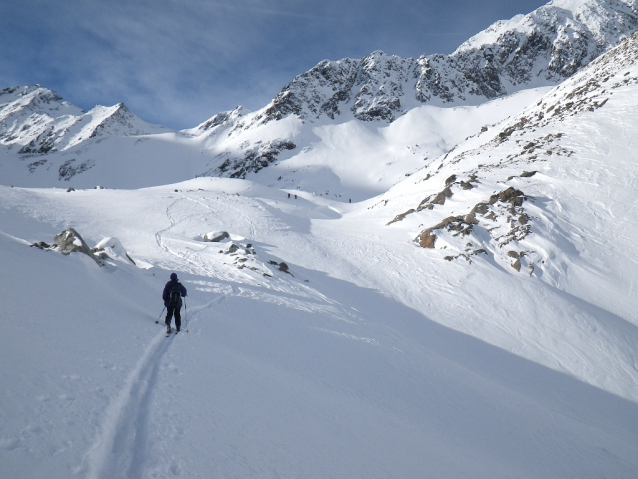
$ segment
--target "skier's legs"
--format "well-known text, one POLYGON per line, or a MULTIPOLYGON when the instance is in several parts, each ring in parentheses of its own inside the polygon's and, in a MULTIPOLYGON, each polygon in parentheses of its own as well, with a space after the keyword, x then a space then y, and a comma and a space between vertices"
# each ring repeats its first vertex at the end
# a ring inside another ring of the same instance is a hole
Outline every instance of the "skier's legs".
MULTIPOLYGON (((168 306, 167 309, 167 313, 165 321, 166 326, 169 327, 170 327, 171 321, 172 318, 176 308, 173 306, 168 306)), ((177 321, 177 314, 176 316, 176 323, 177 321)))
POLYGON ((177 306, 174 308, 174 312, 176 329, 179 330, 181 329, 181 314, 180 312, 181 306, 177 306))

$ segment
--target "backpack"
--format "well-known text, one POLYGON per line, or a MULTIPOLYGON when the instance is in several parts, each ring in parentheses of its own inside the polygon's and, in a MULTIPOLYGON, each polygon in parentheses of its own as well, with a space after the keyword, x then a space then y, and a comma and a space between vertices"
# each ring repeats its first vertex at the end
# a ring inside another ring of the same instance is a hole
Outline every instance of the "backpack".
POLYGON ((168 294, 168 304, 171 305, 176 305, 180 304, 181 298, 181 284, 177 283, 176 283, 170 287, 168 294))

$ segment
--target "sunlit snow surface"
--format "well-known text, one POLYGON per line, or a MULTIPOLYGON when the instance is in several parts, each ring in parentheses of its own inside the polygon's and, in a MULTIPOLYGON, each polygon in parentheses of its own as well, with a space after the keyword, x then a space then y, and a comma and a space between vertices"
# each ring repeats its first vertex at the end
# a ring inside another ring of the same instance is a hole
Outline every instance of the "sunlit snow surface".
MULTIPOLYGON (((241 180, 203 178, 169 186, 135 190, 84 190, 0 188, 0 260, 3 266, 2 368, 0 457, 4 475, 17 478, 210 477, 631 477, 638 469, 637 339, 636 318, 629 298, 637 274, 635 260, 623 251, 631 242, 627 229, 637 204, 625 200, 611 212, 576 209, 590 192, 580 177, 601 158, 585 148, 555 166, 546 162, 542 176, 530 178, 525 190, 540 197, 561 188, 560 201, 536 201, 537 214, 583 224, 596 217, 596 227, 579 229, 582 240, 574 244, 555 230, 547 267, 531 277, 491 260, 445 262, 439 250, 420 249, 411 241, 408 223, 384 227, 396 210, 375 205, 377 198, 360 204, 341 203, 303 191, 288 199, 287 192, 241 180), (77 228, 91 247, 105 238, 116 238, 138 266, 109 260, 102 268, 79 252, 67 256, 28 247, 28 243, 51 238, 68 225, 77 228), (188 290, 185 331, 166 339, 162 324, 154 324, 162 310, 160 293, 171 271, 176 271, 188 290), (212 230, 228 231, 232 238, 220 243, 204 243, 201 236, 212 230), (225 254, 231 242, 242 247, 235 255, 225 254), (268 262, 287 263, 291 276, 268 262), (576 211, 561 216, 556 205, 576 211)), ((635 187, 636 167, 627 169, 627 140, 603 123, 617 116, 610 107, 598 111, 598 131, 612 142, 624 161, 608 161, 596 184, 603 197, 627 182, 635 187)))
MULTIPOLYGON (((638 318, 635 307, 638 266, 635 253, 638 172, 636 156, 638 77, 636 46, 617 49, 608 62, 598 62, 550 92, 530 92, 530 102, 490 122, 476 121, 466 141, 427 162, 378 196, 348 180, 364 174, 335 162, 329 168, 341 187, 341 196, 309 188, 288 188, 267 171, 244 180, 201 178, 163 186, 133 189, 0 188, 0 290, 3 294, 0 343, 0 467, 4 478, 302 477, 307 478, 632 478, 638 475, 638 318), (439 228, 432 248, 419 248, 414 237, 450 217, 468 215, 474 206, 511 187, 526 195, 521 207, 494 204, 491 217, 481 216, 468 235, 439 228), (117 257, 101 266, 80 252, 66 256, 28 246, 37 241, 48 241, 68 226, 77 229, 91 247, 101 242, 117 257), (166 338, 162 318, 161 290, 173 271, 187 288, 184 331, 166 338), (419 211, 424 200, 447 186, 454 195, 419 211), (226 230, 231 237, 219 243, 203 242, 204 234, 226 230), (507 229, 529 224, 528 234, 508 239, 507 229), (513 269, 511 251, 520 256, 521 270, 513 269)), ((308 155, 347 140, 357 166, 359 146, 375 141, 385 148, 415 133, 408 114, 381 132, 352 122, 346 135, 326 133, 308 155)), ((277 166, 282 170, 301 158, 290 157, 277 166)), ((410 113, 427 116, 427 109, 410 113)))

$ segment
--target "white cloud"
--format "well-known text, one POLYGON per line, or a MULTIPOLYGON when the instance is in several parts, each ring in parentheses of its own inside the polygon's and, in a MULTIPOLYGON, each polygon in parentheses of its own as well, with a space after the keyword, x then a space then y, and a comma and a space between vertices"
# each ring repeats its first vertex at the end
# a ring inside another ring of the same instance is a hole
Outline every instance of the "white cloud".
MULTIPOLYGON (((383 1, 376 0, 344 2, 335 0, 243 0, 221 1, 191 0, 150 0, 126 1, 66 0, 62 2, 23 0, 0 6, 0 27, 3 32, 0 81, 15 83, 38 83, 55 90, 70 101, 88 109, 96 103, 109 105, 122 101, 145 120, 182 128, 190 127, 220 111, 233 108, 239 104, 254 109, 264 106, 289 80, 327 58, 360 57, 378 49, 394 54, 413 56, 435 52, 426 45, 450 45, 449 51, 478 31, 471 28, 471 14, 487 4, 507 4, 505 0, 474 2, 467 0, 451 1, 449 6, 430 0, 418 2, 406 0, 383 1), (450 28, 440 23, 444 17, 458 22, 459 28, 450 28), (466 7, 465 21, 451 10, 466 7), (468 36, 449 36, 463 30, 468 30, 468 36)), ((527 0, 521 3, 542 3, 542 0, 527 0)))

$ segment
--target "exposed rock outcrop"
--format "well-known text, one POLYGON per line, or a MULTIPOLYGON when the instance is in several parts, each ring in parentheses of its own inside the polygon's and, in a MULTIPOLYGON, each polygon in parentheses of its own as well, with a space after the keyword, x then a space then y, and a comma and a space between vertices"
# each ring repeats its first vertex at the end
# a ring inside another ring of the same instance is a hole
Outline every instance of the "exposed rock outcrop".
POLYGON ((92 257, 93 255, 90 248, 78 232, 72 228, 68 228, 54 237, 53 244, 57 246, 57 250, 61 253, 67 255, 73 252, 80 252, 92 257))
MULTIPOLYGON (((446 243, 453 242, 458 250, 464 251, 456 256, 446 256, 447 261, 462 256, 469 261, 471 256, 480 253, 487 253, 486 245, 482 247, 482 240, 478 237, 471 240, 461 239, 472 234, 476 228, 482 228, 484 233, 478 236, 489 237, 494 249, 500 249, 514 240, 523 240, 530 232, 529 216, 523 211, 523 204, 527 197, 521 190, 510 187, 505 190, 494 194, 486 201, 477 203, 467 215, 450 216, 437 224, 424 230, 415 238, 415 242, 424 248, 436 248, 437 236, 446 236, 446 243)), ((518 260, 522 255, 514 251, 509 251, 508 255, 518 260)), ((518 269, 520 271, 520 260, 518 269)))
POLYGON ((255 173, 272 164, 277 160, 281 152, 287 150, 295 150, 296 144, 289 140, 278 139, 272 141, 258 142, 254 145, 246 149, 242 156, 238 157, 229 152, 225 152, 218 155, 217 159, 221 159, 222 163, 217 167, 206 172, 204 176, 217 176, 244 179, 248 173, 255 173))
POLYGON ((95 256, 80 234, 74 228, 68 228, 55 236, 52 245, 50 245, 42 241, 30 245, 39 249, 57 251, 64 255, 69 255, 70 253, 77 252, 85 254, 94 260, 97 264, 102 265, 101 259, 97 256, 95 256))

